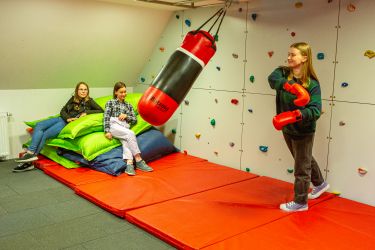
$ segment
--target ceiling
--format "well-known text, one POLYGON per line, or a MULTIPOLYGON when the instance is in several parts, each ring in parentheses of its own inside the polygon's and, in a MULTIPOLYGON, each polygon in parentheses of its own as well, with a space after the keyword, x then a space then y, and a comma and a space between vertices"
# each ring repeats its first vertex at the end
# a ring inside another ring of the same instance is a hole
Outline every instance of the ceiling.
POLYGON ((225 4, 225 0, 98 0, 104 2, 109 2, 129 5, 145 7, 159 9, 170 10, 172 11, 186 9, 202 7, 207 7, 219 5, 223 5, 225 4))

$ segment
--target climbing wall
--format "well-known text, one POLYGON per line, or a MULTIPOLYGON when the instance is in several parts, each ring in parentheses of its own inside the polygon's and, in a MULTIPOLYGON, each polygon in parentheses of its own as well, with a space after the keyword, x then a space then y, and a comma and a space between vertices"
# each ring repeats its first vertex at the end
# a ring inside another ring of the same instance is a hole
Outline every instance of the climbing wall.
MULTIPOLYGON (((313 153, 321 168, 324 176, 328 178, 333 190, 340 192, 345 197, 375 205, 374 189, 375 177, 371 175, 375 170, 371 165, 370 138, 375 138, 370 128, 374 127, 375 113, 373 93, 374 84, 369 77, 370 68, 374 69, 374 59, 370 59, 371 54, 368 50, 374 50, 374 35, 369 34, 371 15, 375 10, 374 1, 315 0, 291 1, 254 0, 254 1, 232 4, 221 27, 217 41, 217 52, 202 72, 183 102, 172 117, 161 129, 182 151, 231 167, 292 182, 294 162, 286 146, 281 132, 274 130, 271 119, 275 114, 275 92, 269 86, 267 78, 275 67, 286 64, 288 48, 293 42, 307 41, 313 48, 313 63, 321 84, 323 103, 323 112, 318 122, 313 153), (346 185, 351 179, 356 185, 354 190, 346 185)), ((151 58, 140 76, 140 91, 146 88, 174 50, 178 47, 186 33, 197 28, 220 8, 202 8, 176 12, 172 17, 151 58)), ((210 33, 215 34, 215 28, 210 33)))
POLYGON ((375 11, 375 1, 342 1, 340 18, 336 72, 336 78, 334 84, 331 131, 331 139, 328 164, 328 180, 334 188, 348 198, 375 205, 375 166, 374 162, 375 134, 375 85, 373 74, 375 67, 375 33, 371 32, 374 28, 373 16, 375 11))

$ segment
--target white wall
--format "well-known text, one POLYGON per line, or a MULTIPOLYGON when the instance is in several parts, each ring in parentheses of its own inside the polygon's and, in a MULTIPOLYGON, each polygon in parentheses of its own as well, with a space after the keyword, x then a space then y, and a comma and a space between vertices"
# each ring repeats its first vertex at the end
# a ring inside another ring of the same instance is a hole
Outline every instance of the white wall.
MULTIPOLYGON (((331 186, 331 191, 341 192, 342 196, 362 202, 375 205, 375 169, 372 153, 374 146, 375 105, 374 86, 371 70, 375 69, 375 58, 371 59, 364 56, 365 50, 375 50, 375 34, 368 31, 373 29, 372 15, 375 11, 375 1, 367 0, 335 0, 331 2, 324 0, 304 0, 302 8, 295 8, 296 1, 282 0, 278 1, 266 0, 255 0, 248 3, 233 4, 228 12, 220 31, 216 54, 203 71, 186 97, 190 105, 183 104, 163 128, 165 134, 174 139, 175 145, 193 155, 235 168, 273 177, 291 182, 295 179, 288 169, 293 168, 293 160, 280 133, 272 127, 272 118, 275 114, 274 91, 268 87, 267 77, 275 67, 285 64, 288 48, 293 42, 306 41, 313 47, 314 65, 321 83, 324 112, 318 122, 313 153, 331 186), (358 167, 366 168, 369 172, 361 177, 357 171, 358 167), (317 55, 320 51, 325 54, 324 60, 317 60, 317 55), (258 146, 268 146, 268 152, 261 152, 258 146), (352 13, 347 7, 350 3, 357 7, 352 13), (240 102, 235 106, 229 101, 234 97, 240 102), (213 117, 217 124, 214 128, 209 123, 213 117), (258 13, 256 21, 251 18, 251 13, 258 13), (342 82, 348 82, 349 86, 345 88, 340 87, 342 82), (255 75, 255 82, 251 83, 249 79, 250 75, 255 75), (177 129, 176 135, 170 134, 173 128, 177 129), (267 56, 269 51, 275 52, 272 57, 267 56), (202 134, 198 140, 195 136, 196 132, 202 134), (339 126, 340 121, 344 121, 347 125, 339 126), (239 58, 234 58, 231 54, 237 54, 239 58), (290 32, 295 32, 294 38, 290 32)), ((196 28, 215 12, 218 8, 203 8, 192 10, 175 12, 139 77, 144 79, 135 90, 142 91, 150 84, 170 55, 179 45, 186 32, 196 28), (184 24, 185 18, 193 22, 190 28, 184 24)))
POLYGON ((67 88, 80 81, 86 81, 93 87, 105 87, 112 86, 114 82, 121 80, 131 84, 135 83, 139 74, 154 46, 170 17, 171 11, 153 9, 87 0, 1 0, 0 8, 0 89, 24 89, 67 88))

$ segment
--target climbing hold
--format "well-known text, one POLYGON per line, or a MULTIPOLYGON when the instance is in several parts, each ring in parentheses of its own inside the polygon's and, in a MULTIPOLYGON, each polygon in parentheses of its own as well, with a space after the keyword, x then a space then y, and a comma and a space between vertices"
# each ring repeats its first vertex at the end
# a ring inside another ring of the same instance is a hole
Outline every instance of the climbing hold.
POLYGON ((191 21, 188 19, 185 20, 185 25, 189 27, 191 26, 191 21))
POLYGON ((175 16, 177 20, 178 19, 181 17, 178 15, 175 16))
POLYGON ((221 71, 221 67, 217 66, 216 65, 216 69, 219 71, 221 71))
POLYGON ((185 150, 183 151, 186 156, 188 154, 187 150, 185 150))
POLYGON ((185 105, 189 105, 189 101, 188 100, 184 100, 185 105))
POLYGON ((297 2, 296 4, 295 2, 295 7, 298 8, 302 8, 303 7, 303 3, 301 2, 297 2))
POLYGON ((162 52, 166 51, 165 50, 165 48, 163 47, 161 47, 158 49, 162 52))
POLYGON ((258 14, 257 13, 253 13, 252 12, 251 17, 253 20, 254 22, 257 18, 258 14))
POLYGON ((217 157, 218 155, 218 151, 214 151, 214 153, 217 157))
POLYGON ((317 54, 317 59, 319 60, 323 60, 325 56, 324 57, 324 53, 320 52, 317 54))
POLYGON ((349 84, 347 82, 343 82, 342 84, 341 82, 341 87, 345 88, 346 86, 347 88, 349 84))
POLYGON ((340 196, 338 195, 341 195, 341 192, 337 190, 334 190, 330 192, 332 193, 332 194, 340 196))
POLYGON ((249 79, 250 81, 250 82, 254 83, 255 79, 254 75, 251 75, 249 79))
POLYGON ((371 50, 366 50, 366 53, 365 51, 364 56, 366 56, 370 59, 374 57, 375 57, 375 52, 371 50))
POLYGON ((218 103, 218 99, 216 97, 215 99, 215 103, 218 103))
POLYGON ((295 32, 294 32, 292 32, 290 33, 293 38, 296 34, 295 32))
POLYGON ((214 38, 216 42, 219 41, 219 38, 217 33, 214 37, 214 38))
POLYGON ((154 79, 155 77, 155 75, 151 75, 151 78, 154 79))
POLYGON ((268 150, 268 146, 259 146, 259 150, 263 152, 267 152, 268 150))
POLYGON ((248 112, 253 113, 253 110, 250 108, 249 107, 248 112))
POLYGON ((356 8, 356 6, 351 3, 347 5, 347 10, 350 12, 354 12, 356 8))
POLYGON ((201 134, 200 133, 196 133, 195 136, 198 140, 201 136, 201 134))
POLYGON ((334 0, 328 0, 328 3, 330 3, 334 0))
POLYGON ((365 176, 363 175, 367 174, 368 170, 365 168, 359 167, 358 170, 357 170, 360 176, 365 176))
POLYGON ((241 12, 242 12, 242 8, 239 8, 238 11, 241 12))
POLYGON ((246 172, 250 172, 250 168, 246 168, 246 172))
POLYGON ((145 78, 143 77, 140 78, 141 82, 145 82, 145 78))
POLYGON ((294 171, 294 169, 292 168, 288 168, 287 171, 289 173, 293 173, 294 171))
POLYGON ((268 51, 268 56, 271 58, 273 56, 274 52, 272 51, 268 51))
POLYGON ((171 130, 172 134, 176 134, 176 129, 174 128, 173 130, 172 128, 172 132, 171 130))
POLYGON ((238 58, 238 54, 232 53, 233 58, 237 59, 238 58))
POLYGON ((231 99, 231 103, 235 105, 237 105, 239 101, 236 99, 231 99))
POLYGON ((235 143, 234 142, 230 142, 229 145, 230 147, 234 147, 235 143))
POLYGON ((346 123, 342 121, 340 121, 339 124, 339 126, 345 126, 346 123))
POLYGON ((216 123, 215 119, 211 119, 210 123, 213 127, 214 125, 215 127, 216 123))

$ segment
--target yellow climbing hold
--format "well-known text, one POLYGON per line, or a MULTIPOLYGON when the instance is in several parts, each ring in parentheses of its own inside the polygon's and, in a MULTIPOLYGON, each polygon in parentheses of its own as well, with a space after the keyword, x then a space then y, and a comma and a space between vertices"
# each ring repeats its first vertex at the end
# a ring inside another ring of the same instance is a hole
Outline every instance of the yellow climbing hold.
POLYGON ((374 57, 375 57, 375 52, 371 50, 367 50, 364 54, 364 56, 366 56, 370 59, 374 57))
POLYGON ((341 195, 341 192, 337 190, 335 190, 331 192, 332 194, 340 196, 338 195, 341 195))
POLYGON ((201 134, 200 133, 196 133, 195 136, 198 140, 201 136, 201 134))

